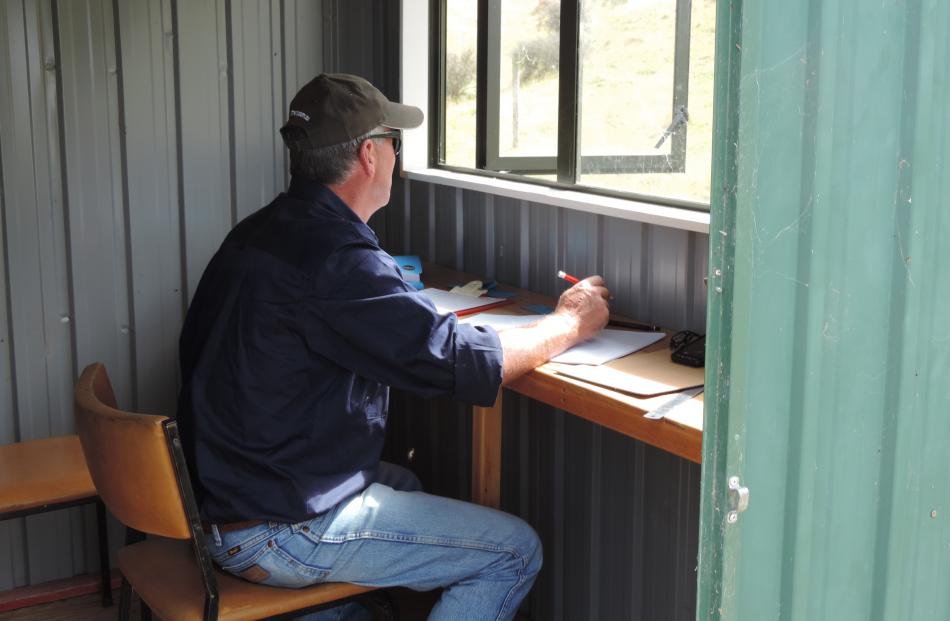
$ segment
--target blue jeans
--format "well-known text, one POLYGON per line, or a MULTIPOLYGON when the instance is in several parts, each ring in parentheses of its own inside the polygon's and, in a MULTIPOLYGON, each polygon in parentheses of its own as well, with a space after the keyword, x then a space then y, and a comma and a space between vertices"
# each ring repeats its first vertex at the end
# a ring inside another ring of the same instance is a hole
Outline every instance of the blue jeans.
MULTIPOLYGON (((221 534, 215 528, 205 537, 213 560, 226 571, 255 582, 279 587, 301 587, 323 582, 346 582, 380 587, 401 586, 421 591, 444 588, 428 619, 435 621, 510 620, 531 588, 542 562, 541 544, 534 530, 520 518, 486 507, 423 493, 418 479, 408 469, 381 462, 378 481, 324 513, 298 524, 269 523, 221 534)), ((308 620, 369 618, 362 606, 351 604, 306 616, 308 620)))

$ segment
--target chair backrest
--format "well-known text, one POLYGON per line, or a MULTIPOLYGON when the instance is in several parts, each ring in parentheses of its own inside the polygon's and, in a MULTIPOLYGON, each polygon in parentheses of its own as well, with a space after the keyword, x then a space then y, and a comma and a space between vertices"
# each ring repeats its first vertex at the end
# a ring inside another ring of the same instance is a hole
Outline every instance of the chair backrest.
POLYGON ((141 532, 179 539, 189 539, 191 535, 173 460, 170 453, 165 428, 171 421, 167 417, 126 412, 117 409, 113 390, 103 365, 98 362, 86 367, 75 386, 75 412, 77 428, 85 458, 93 481, 101 498, 110 511, 125 525, 141 532))

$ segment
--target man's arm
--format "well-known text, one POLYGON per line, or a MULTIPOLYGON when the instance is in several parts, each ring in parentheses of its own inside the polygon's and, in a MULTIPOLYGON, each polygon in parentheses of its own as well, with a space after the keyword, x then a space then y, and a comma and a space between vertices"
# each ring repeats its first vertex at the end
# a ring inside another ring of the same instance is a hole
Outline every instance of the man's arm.
POLYGON ((498 332, 503 352, 503 365, 502 384, 506 385, 518 377, 535 368, 574 345, 591 337, 606 325, 609 315, 608 300, 610 295, 601 276, 592 276, 581 281, 563 293, 554 312, 530 326, 506 329, 498 332))

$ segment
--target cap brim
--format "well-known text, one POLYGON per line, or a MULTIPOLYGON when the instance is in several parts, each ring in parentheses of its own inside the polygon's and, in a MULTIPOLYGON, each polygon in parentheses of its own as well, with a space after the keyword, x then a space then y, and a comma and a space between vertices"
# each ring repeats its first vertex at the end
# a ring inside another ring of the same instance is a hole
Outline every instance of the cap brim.
POLYGON ((390 102, 387 103, 383 111, 384 117, 379 124, 396 129, 412 129, 420 126, 424 119, 424 114, 420 108, 414 106, 390 102))

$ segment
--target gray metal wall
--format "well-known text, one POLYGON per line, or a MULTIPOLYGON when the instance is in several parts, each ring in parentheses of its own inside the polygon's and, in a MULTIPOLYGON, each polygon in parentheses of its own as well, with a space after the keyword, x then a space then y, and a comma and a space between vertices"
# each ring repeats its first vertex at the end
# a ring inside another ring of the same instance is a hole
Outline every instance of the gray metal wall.
MULTIPOLYGON (((693 619, 695 612, 699 501, 699 466, 518 395, 505 394, 502 507, 525 518, 540 532, 546 553, 545 565, 528 603, 533 618, 549 620, 693 619)), ((386 232, 391 252, 412 253, 445 265, 555 296, 564 286, 554 275, 559 267, 578 274, 603 273, 615 296, 613 310, 678 329, 704 330, 708 236, 417 182, 403 185, 404 205, 392 204, 386 211, 386 232)), ((430 492, 469 498, 471 442, 469 411, 446 400, 431 402, 399 394, 393 398, 387 458, 415 469, 430 492)))
MULTIPOLYGON (((276 132, 293 91, 321 69, 361 73, 394 97, 398 88, 398 3, 374 1, 64 1, 0 1, 0 212, 3 226, 0 277, 0 443, 44 437, 72 431, 72 381, 84 365, 96 359, 106 363, 122 405, 147 412, 172 413, 177 389, 176 341, 185 307, 208 258, 229 228, 284 187, 286 162, 276 132)), ((503 506, 529 520, 541 533, 547 553, 546 566, 528 604, 537 619, 691 619, 695 607, 699 467, 513 394, 506 401, 503 506)), ((604 274, 613 288, 615 310, 675 328, 704 329, 707 236, 422 183, 396 180, 392 204, 371 221, 386 248, 554 295, 559 291, 555 269, 604 274)), ((415 449, 413 465, 433 492, 468 497, 471 415, 448 400, 425 401, 394 394, 389 458, 406 463, 409 449, 415 449)), ((95 570, 93 515, 78 509, 0 524, 0 590, 95 570)))
MULTIPOLYGON (((177 338, 186 304, 211 253, 234 223, 285 186, 285 159, 276 133, 290 95, 323 67, 323 5, 303 0, 227 2, 213 0, 177 2, 167 0, 61 1, 3 0, 0 4, 0 209, 3 233, 0 262, 0 443, 72 432, 72 382, 83 366, 98 359, 106 364, 122 405, 148 412, 172 414, 177 393, 177 338)), ((0 590, 55 579, 95 569, 94 513, 76 509, 0 523, 0 590)), ((122 530, 112 527, 113 544, 120 542, 122 530)))

